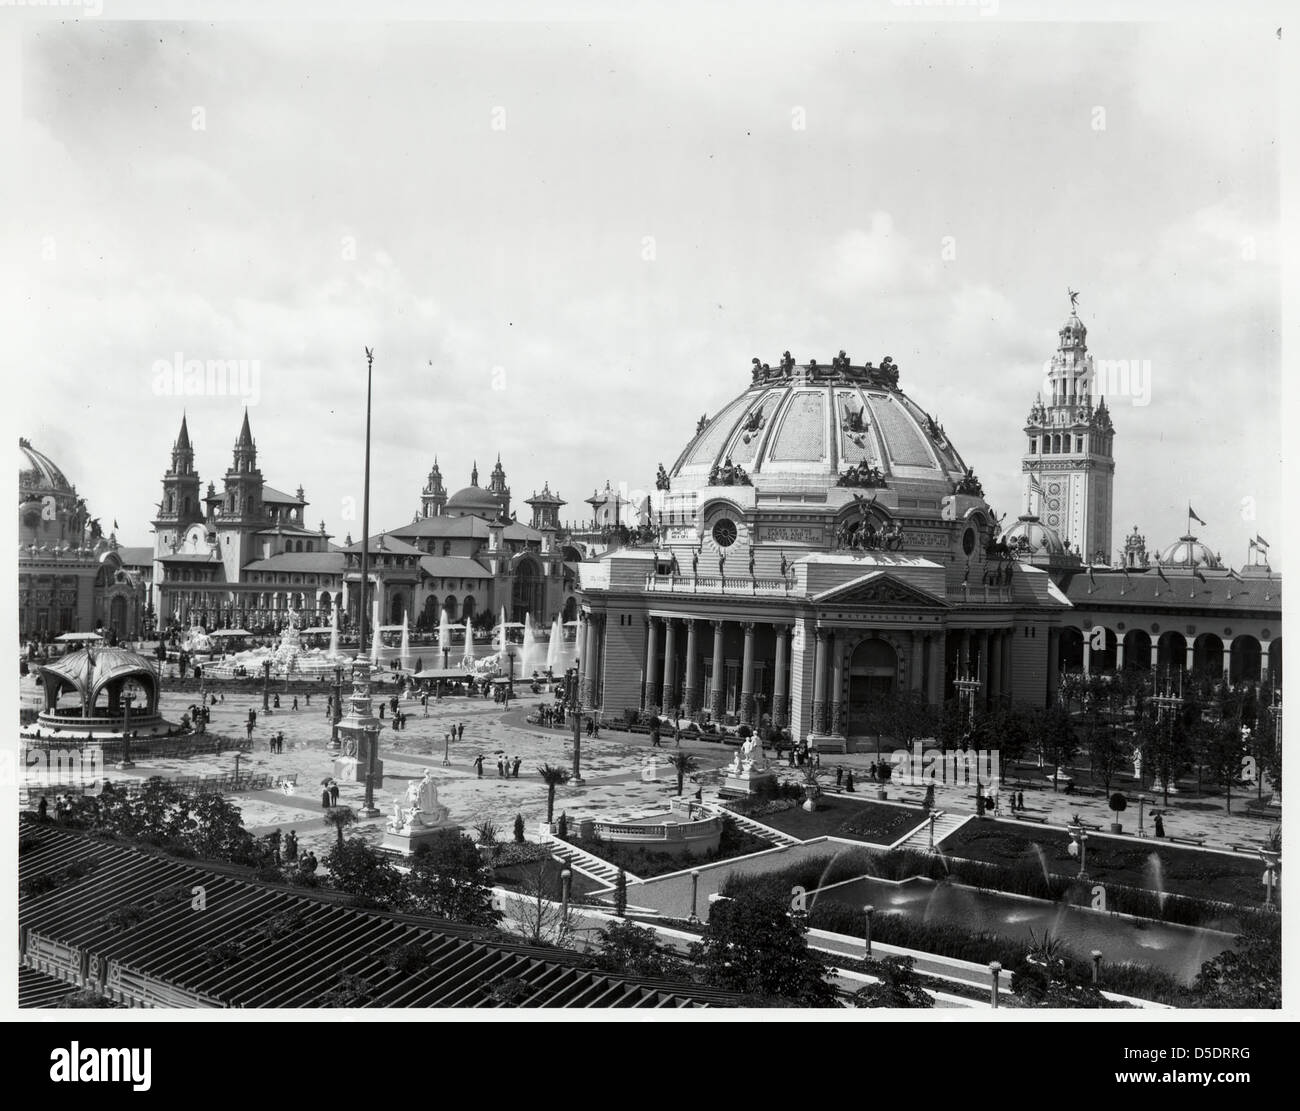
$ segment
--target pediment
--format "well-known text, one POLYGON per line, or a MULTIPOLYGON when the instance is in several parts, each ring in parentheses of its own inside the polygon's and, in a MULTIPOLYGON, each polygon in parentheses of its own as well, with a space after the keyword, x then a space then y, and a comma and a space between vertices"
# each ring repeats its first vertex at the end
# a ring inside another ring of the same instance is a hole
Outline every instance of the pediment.
POLYGON ((899 607, 933 609, 946 609, 950 606, 943 599, 888 572, 875 571, 850 582, 815 595, 812 601, 817 604, 831 604, 839 606, 899 607))

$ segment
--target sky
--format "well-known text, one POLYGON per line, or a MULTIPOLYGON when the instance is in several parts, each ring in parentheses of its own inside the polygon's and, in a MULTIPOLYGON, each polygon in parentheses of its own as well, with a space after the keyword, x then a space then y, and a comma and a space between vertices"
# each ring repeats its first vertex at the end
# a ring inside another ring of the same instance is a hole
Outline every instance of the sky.
POLYGON ((449 492, 487 475, 499 452, 517 505, 548 481, 574 520, 597 485, 651 490, 658 463, 670 467, 697 424, 747 387, 750 358, 896 360, 902 389, 941 421, 999 512, 1022 512, 1023 427, 1075 289, 1095 358, 1132 361, 1140 388, 1115 393, 1115 545, 1136 523, 1156 549, 1184 532, 1189 502, 1206 522, 1198 534, 1235 566, 1245 561, 1248 537, 1282 533, 1278 43, 1272 24, 1074 23, 909 19, 892 22, 365 23, 32 22, 17 37, 18 195, 1 218, 19 264, 5 281, 23 319, 5 346, 17 374, 17 430, 58 463, 122 543, 145 545, 183 410, 204 485, 226 471, 246 403, 265 480, 282 491, 305 487, 310 525, 359 536, 367 346, 374 356, 372 532, 408 523, 435 455, 449 492), (242 363, 245 373, 220 392, 187 396, 169 369, 193 360, 242 363))

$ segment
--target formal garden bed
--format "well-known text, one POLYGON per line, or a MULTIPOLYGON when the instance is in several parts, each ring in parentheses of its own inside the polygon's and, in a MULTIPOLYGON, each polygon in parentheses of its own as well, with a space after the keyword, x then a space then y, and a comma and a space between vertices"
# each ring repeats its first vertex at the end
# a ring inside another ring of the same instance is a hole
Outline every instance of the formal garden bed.
MULTIPOLYGON (((1091 881, 1255 908, 1263 902, 1262 863, 1247 857, 1178 848, 1152 838, 1145 842, 1117 839, 1090 832, 1087 843, 1087 871, 1091 881)), ((1069 855, 1070 835, 1062 829, 1046 828, 1028 831, 989 819, 976 819, 966 823, 942 843, 945 855, 1014 868, 1045 869, 1054 876, 1071 878, 1078 873, 1078 859, 1069 855)))
POLYGON ((925 813, 918 807, 892 806, 824 794, 818 801, 818 809, 812 812, 806 811, 794 800, 788 800, 790 805, 774 812, 759 802, 748 807, 736 806, 737 810, 773 828, 802 840, 831 836, 885 845, 892 844, 925 822, 925 813))
POLYGON ((597 839, 581 839, 570 832, 564 840, 614 866, 641 878, 648 878, 697 867, 702 867, 732 858, 749 855, 774 847, 767 840, 754 836, 740 829, 732 818, 724 815, 719 848, 715 851, 695 856, 646 851, 597 839))

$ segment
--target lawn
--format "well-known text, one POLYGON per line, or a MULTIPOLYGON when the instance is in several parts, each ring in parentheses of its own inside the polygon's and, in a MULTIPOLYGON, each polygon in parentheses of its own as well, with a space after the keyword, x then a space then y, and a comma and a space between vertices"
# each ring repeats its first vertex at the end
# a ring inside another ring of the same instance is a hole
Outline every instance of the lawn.
POLYGON ((820 809, 810 813, 799 806, 775 813, 755 816, 755 820, 802 840, 826 836, 833 836, 885 845, 891 844, 924 822, 925 816, 919 807, 904 807, 854 801, 833 795, 824 795, 820 800, 820 809))
MULTIPOLYGON (((1173 847, 1155 842, 1142 844, 1091 833, 1087 842, 1087 873, 1092 880, 1157 891, 1157 873, 1164 893, 1253 906, 1262 903, 1261 884, 1262 864, 1247 858, 1173 847), (1153 857, 1159 858, 1159 869, 1155 865, 1153 857)), ((1027 834, 990 819, 975 819, 965 824, 942 843, 945 855, 1009 866, 1039 861, 1038 845, 1051 872, 1071 879, 1078 871, 1078 860, 1068 854, 1069 836, 1064 831, 1047 828, 1027 834)))

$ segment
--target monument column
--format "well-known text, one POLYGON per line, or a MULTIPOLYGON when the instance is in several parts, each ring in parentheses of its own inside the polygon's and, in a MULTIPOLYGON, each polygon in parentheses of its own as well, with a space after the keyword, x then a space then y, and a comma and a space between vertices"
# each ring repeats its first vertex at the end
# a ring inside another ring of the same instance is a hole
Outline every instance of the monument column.
POLYGON ((697 715, 702 703, 702 692, 700 684, 700 661, 698 652, 697 631, 698 620, 692 618, 686 619, 687 637, 685 675, 685 710, 688 717, 697 715))
POLYGON ((588 618, 586 644, 584 652, 585 674, 583 689, 583 699, 588 708, 594 709, 597 704, 598 688, 599 626, 597 615, 593 614, 588 618))
POLYGON ((788 668, 790 628, 779 624, 776 628, 776 646, 772 725, 777 728, 784 727, 787 723, 789 703, 788 692, 788 668))
POLYGON ((659 619, 652 616, 647 620, 647 642, 642 709, 648 709, 655 704, 658 693, 658 625, 659 619))
POLYGON ((754 720, 754 695, 753 686, 754 672, 753 663, 755 624, 751 621, 747 621, 742 624, 744 634, 743 649, 741 703, 741 721, 752 726, 754 720))
POLYGON ((818 627, 815 631, 816 641, 815 645, 811 732, 824 734, 827 730, 827 707, 826 703, 827 675, 827 631, 818 627))
POLYGON ((845 724, 842 697, 843 691, 844 656, 845 638, 842 633, 837 632, 829 646, 830 662, 830 689, 829 693, 830 711, 830 733, 842 736, 845 730, 845 724))
MULTIPOLYGON (((1269 648, 1272 642, 1260 639, 1260 680, 1261 686, 1269 677, 1269 648)), ((1154 648, 1153 650, 1153 672, 1154 670, 1154 648)))
POLYGON ((710 715, 714 722, 721 722, 723 715, 725 672, 723 652, 725 623, 719 619, 711 622, 713 631, 712 654, 712 668, 710 692, 710 715))
POLYGON ((677 673, 676 668, 676 632, 675 621, 671 618, 665 618, 665 651, 661 705, 664 712, 675 718, 677 705, 676 692, 677 673))
MULTIPOLYGON (((587 615, 579 609, 578 618, 578 624, 575 637, 575 663, 577 668, 578 695, 585 689, 585 679, 587 667, 587 653, 586 640, 588 621, 587 615)), ((466 653, 469 654, 472 650, 467 633, 467 644, 466 653)))

